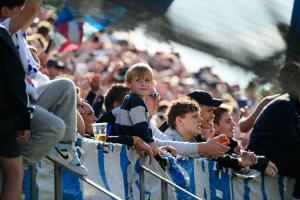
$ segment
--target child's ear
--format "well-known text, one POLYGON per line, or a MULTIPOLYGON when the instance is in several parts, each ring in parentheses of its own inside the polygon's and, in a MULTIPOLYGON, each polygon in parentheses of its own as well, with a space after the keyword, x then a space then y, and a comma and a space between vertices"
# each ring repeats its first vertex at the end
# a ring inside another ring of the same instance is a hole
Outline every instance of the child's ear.
POLYGON ((178 115, 175 119, 175 122, 176 126, 182 126, 183 122, 181 117, 179 116, 178 115))
POLYGON ((0 18, 2 19, 6 19, 8 17, 9 13, 9 8, 5 6, 1 8, 0 13, 0 18))
POLYGON ((131 83, 126 81, 125 83, 128 88, 131 89, 131 83))

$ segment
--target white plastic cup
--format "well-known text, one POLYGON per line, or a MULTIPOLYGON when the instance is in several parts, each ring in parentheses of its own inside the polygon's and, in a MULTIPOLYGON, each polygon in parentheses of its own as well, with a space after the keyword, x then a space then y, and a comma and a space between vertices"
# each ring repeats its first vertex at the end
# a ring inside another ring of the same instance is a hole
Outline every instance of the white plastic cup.
POLYGON ((106 137, 107 123, 93 123, 92 125, 91 123, 95 139, 99 141, 106 142, 106 137))

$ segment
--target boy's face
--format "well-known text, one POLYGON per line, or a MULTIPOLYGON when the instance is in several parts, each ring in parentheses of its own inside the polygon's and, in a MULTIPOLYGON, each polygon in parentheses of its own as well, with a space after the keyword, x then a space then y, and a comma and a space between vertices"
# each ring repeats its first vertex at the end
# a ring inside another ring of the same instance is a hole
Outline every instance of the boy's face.
POLYGON ((149 78, 147 77, 142 77, 136 76, 130 81, 132 82, 127 82, 127 85, 131 92, 132 93, 139 95, 140 97, 144 97, 150 94, 151 90, 153 86, 153 84, 149 78))
POLYGON ((177 124, 176 127, 179 126, 184 130, 185 134, 188 134, 192 136, 198 135, 201 131, 201 121, 202 123, 201 113, 200 111, 197 111, 193 112, 189 112, 183 115, 185 116, 181 117, 180 118, 180 124, 177 124))
POLYGON ((217 133, 221 134, 225 134, 227 137, 232 138, 234 137, 235 122, 234 122, 232 117, 230 113, 228 112, 224 112, 221 116, 219 123, 219 125, 215 124, 215 128, 217 133))
POLYGON ((13 17, 19 13, 22 7, 23 6, 16 6, 11 9, 5 6, 1 9, 1 18, 4 19, 13 17))

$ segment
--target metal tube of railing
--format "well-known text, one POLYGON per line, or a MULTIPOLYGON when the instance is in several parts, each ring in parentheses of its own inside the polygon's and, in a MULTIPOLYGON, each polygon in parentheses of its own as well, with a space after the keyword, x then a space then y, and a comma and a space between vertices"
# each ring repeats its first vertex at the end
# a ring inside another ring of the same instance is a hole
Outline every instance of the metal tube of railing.
POLYGON ((113 199, 118 200, 122 200, 122 199, 110 192, 98 185, 89 179, 85 177, 81 176, 78 176, 79 178, 95 188, 100 191, 111 197, 113 199))
POLYGON ((168 199, 168 186, 167 182, 165 182, 162 178, 161 181, 161 196, 162 200, 167 199, 168 199))
POLYGON ((61 200, 62 198, 62 178, 61 171, 62 167, 66 169, 73 174, 90 185, 91 186, 111 197, 113 199, 118 200, 122 200, 122 199, 98 185, 89 179, 85 176, 81 176, 77 174, 66 166, 60 164, 53 160, 48 157, 46 157, 54 163, 54 168, 55 174, 54 172, 55 178, 54 176, 55 192, 55 200, 61 200))
POLYGON ((55 161, 54 163, 54 188, 55 196, 55 200, 62 200, 62 181, 61 168, 55 161))
POLYGON ((32 200, 36 200, 36 164, 31 165, 29 166, 30 174, 30 199, 32 200))
POLYGON ((143 165, 141 165, 141 169, 142 168, 149 173, 160 179, 165 181, 168 184, 185 193, 194 198, 194 199, 201 200, 201 199, 193 194, 177 185, 176 184, 161 176, 152 171, 143 165))
POLYGON ((140 177, 140 200, 144 200, 145 199, 145 195, 144 190, 145 186, 144 183, 145 185, 144 180, 144 170, 141 166, 140 171, 140 175, 139 173, 140 177))

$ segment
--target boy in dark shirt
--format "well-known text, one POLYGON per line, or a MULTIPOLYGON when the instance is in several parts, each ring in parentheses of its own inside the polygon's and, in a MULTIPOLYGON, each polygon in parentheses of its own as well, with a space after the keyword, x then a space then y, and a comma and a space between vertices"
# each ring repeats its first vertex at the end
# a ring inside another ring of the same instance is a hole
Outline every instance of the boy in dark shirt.
POLYGON ((155 155, 159 152, 158 148, 154 142, 152 132, 150 126, 150 119, 147 108, 144 102, 144 98, 149 95, 154 85, 154 78, 152 70, 147 64, 139 63, 130 67, 125 74, 125 78, 126 84, 130 90, 130 94, 125 97, 122 104, 119 112, 116 119, 116 131, 119 135, 126 134, 134 136, 138 136, 151 146, 152 151, 155 155))

